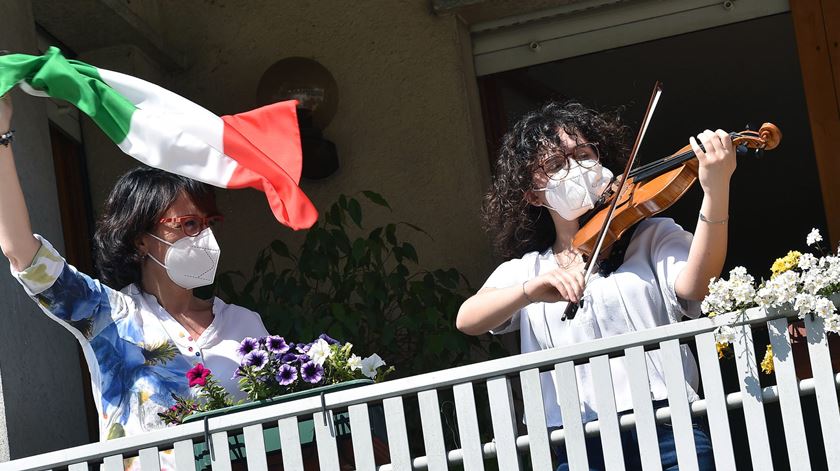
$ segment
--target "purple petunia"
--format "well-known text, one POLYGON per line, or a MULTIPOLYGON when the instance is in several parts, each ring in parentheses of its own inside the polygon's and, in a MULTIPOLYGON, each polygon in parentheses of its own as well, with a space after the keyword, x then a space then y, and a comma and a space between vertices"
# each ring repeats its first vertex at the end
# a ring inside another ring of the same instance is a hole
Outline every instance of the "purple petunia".
POLYGON ((243 358, 242 363, 243 366, 248 366, 253 367, 258 370, 263 368, 268 362, 268 354, 261 350, 252 350, 243 358))
POLYGON ((243 367, 240 365, 235 371, 233 375, 230 379, 232 380, 236 380, 241 377, 245 376, 243 367))
POLYGON ((266 346, 267 350, 276 354, 283 354, 289 351, 290 348, 283 337, 274 335, 266 337, 266 346))
POLYGON ((241 341, 240 345, 237 349, 237 353, 239 354, 240 358, 244 357, 253 351, 259 348, 259 342, 257 339, 250 337, 246 337, 241 341))
POLYGON ((291 352, 287 352, 287 353, 282 354, 279 359, 280 363, 285 364, 290 364, 298 362, 300 356, 296 354, 291 352))
POLYGON ((309 382, 307 383, 315 384, 321 381, 324 375, 324 368, 320 365, 312 361, 309 361, 301 366, 301 375, 304 381, 309 382))
POLYGON ((288 364, 284 364, 280 366, 276 375, 276 379, 279 384, 283 386, 287 386, 297 380, 298 376, 298 373, 296 368, 288 364))
POLYGON ((338 345, 340 342, 334 339, 325 333, 323 333, 317 338, 322 339, 331 345, 338 345))

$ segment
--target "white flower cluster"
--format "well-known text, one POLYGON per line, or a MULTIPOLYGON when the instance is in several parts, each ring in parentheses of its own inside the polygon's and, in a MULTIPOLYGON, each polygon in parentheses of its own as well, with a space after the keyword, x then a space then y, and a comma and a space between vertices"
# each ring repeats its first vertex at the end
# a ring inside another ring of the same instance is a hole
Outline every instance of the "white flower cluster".
MULTIPOLYGON (((346 360, 346 364, 350 371, 360 370, 363 375, 371 379, 375 379, 378 373, 378 368, 387 365, 378 354, 375 353, 370 356, 363 359, 355 354, 351 354, 346 360)), ((333 356, 336 352, 329 343, 322 339, 317 339, 308 350, 307 353, 311 360, 319 365, 323 366, 327 359, 333 356)), ((346 343, 343 347, 348 349, 352 348, 352 344, 346 343)))
POLYGON ((722 345, 728 345, 734 340, 735 336, 735 330, 730 325, 724 325, 717 328, 714 333, 716 343, 722 345))
POLYGON ((709 293, 701 304, 702 311, 708 315, 712 316, 723 313, 747 308, 752 306, 755 295, 754 278, 748 274, 745 268, 739 266, 730 271, 729 280, 719 279, 711 279, 709 286, 709 293))
MULTIPOLYGON (((811 254, 797 254, 798 260, 792 268, 777 274, 756 289, 753 277, 749 275, 743 267, 737 267, 731 271, 728 280, 712 279, 709 285, 709 293, 700 306, 702 311, 710 316, 726 312, 736 311, 755 306, 765 308, 789 306, 796 310, 800 318, 804 318, 807 314, 814 314, 823 319, 826 331, 840 333, 840 314, 829 296, 840 291, 840 255, 834 254, 818 257, 811 254)), ((808 235, 806 243, 812 245, 823 240, 818 230, 814 229, 808 235)), ((719 343, 729 343, 729 336, 721 327, 716 332, 716 338, 719 343)))

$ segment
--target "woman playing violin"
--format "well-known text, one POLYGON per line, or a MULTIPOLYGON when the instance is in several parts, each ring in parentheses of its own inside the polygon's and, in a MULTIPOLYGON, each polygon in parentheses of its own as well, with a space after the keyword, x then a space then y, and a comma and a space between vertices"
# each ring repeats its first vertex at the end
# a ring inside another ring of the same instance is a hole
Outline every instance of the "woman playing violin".
MULTIPOLYGON (((699 302, 707 294, 709 279, 720 274, 726 254, 730 180, 736 165, 734 147, 727 132, 707 130, 688 140, 699 161, 699 180, 704 194, 694 236, 668 218, 650 218, 642 221, 598 261, 598 269, 585 282, 583 256, 572 244, 582 220, 589 216, 602 194, 622 170, 627 153, 628 130, 615 115, 593 111, 575 102, 549 103, 521 118, 503 140, 492 185, 485 199, 483 214, 487 230, 492 234, 496 250, 507 260, 496 269, 478 292, 463 303, 457 317, 457 327, 466 334, 503 333, 520 330, 522 353, 564 346, 676 322, 685 316, 696 318, 700 315, 699 302), (563 313, 568 303, 584 301, 574 318, 563 320, 563 313)), ((589 365, 576 366, 583 422, 598 419, 589 365)), ((624 361, 615 359, 611 365, 618 412, 633 409, 624 361)), ((542 373, 542 389, 548 427, 562 427, 561 412, 556 400, 555 385, 549 373, 542 373)), ((667 393, 658 351, 648 353, 648 371, 653 401, 666 401, 667 393)), ((677 469, 673 432, 665 425, 657 426, 663 469, 677 469)), ((682 351, 689 401, 697 400, 698 376, 696 363, 686 346, 682 351)), ((714 469, 710 440, 705 433, 695 426, 695 445, 701 469, 714 469)), ((627 469, 640 469, 634 432, 621 432, 627 469)), ((591 469, 604 469, 600 438, 593 437, 586 444, 591 469)), ((562 470, 568 469, 565 448, 555 449, 562 470)))

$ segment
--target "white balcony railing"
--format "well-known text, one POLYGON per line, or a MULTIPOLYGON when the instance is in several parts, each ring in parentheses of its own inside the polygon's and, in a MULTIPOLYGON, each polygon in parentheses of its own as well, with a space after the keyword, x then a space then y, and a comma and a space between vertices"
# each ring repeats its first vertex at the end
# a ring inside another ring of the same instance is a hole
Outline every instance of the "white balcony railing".
POLYGON ((28 457, 0 464, 0 471, 54 469, 87 470, 102 462, 105 471, 123 470, 123 458, 138 456, 143 470, 159 470, 159 451, 173 449, 178 471, 196 470, 194 445, 208 437, 214 447, 212 470, 237 469, 228 452, 229 436, 244 435, 248 470, 268 470, 273 460, 281 461, 285 470, 305 469, 305 449, 317 454, 320 469, 338 470, 347 459, 340 455, 333 416, 349 417, 352 444, 352 468, 368 470, 448 469, 452 464, 471 471, 485 468, 553 470, 551 444, 566 443, 571 470, 588 469, 584 435, 601 435, 608 469, 624 469, 623 453, 639 453, 644 470, 661 470, 655 427, 656 421, 670 420, 673 427, 680 470, 697 469, 691 415, 707 415, 717 470, 736 470, 736 455, 730 430, 728 409, 743 410, 752 469, 772 470, 773 464, 764 403, 778 401, 784 431, 774 430, 774 436, 783 433, 790 469, 807 470, 812 462, 827 462, 829 469, 840 470, 840 448, 836 442, 840 427, 837 392, 840 376, 833 373, 828 345, 820 319, 805 318, 812 379, 797 380, 787 327, 793 313, 752 309, 741 315, 732 313, 711 319, 703 318, 586 343, 484 362, 249 410, 145 434, 28 457), (738 334, 733 346, 740 392, 726 394, 712 330, 733 321, 738 334), (574 365, 591 363, 600 413, 598 422, 581 423, 574 365), (562 385, 558 396, 566 427, 549 433, 544 416, 539 372, 553 369, 562 385), (616 414, 609 358, 622 356, 628 365, 634 409, 632 414, 616 414), (655 410, 650 399, 645 350, 661 350, 670 406, 655 410), (762 388, 753 341, 753 329, 766 326, 775 355, 775 384, 762 388), (702 384, 701 400, 688 403, 679 344, 695 343, 702 384), (804 423, 818 418, 803 417, 800 396, 815 394, 823 444, 809 449, 804 423), (382 411, 390 464, 377 463, 371 417, 382 411), (635 427, 640 439, 640 450, 621 450, 620 429, 635 427), (266 453, 266 431, 273 428, 278 433, 283 457, 266 453), (316 453, 309 444, 302 448, 299 424, 312 420, 316 453), (442 397, 452 397, 455 405, 454 425, 441 418, 442 397), (527 425, 522 434, 514 405, 514 389, 519 389, 527 425), (457 429, 460 445, 448 445, 447 434, 457 429), (417 429, 417 442, 412 444, 409 431, 417 429), (816 448, 826 456, 810 456, 816 448))

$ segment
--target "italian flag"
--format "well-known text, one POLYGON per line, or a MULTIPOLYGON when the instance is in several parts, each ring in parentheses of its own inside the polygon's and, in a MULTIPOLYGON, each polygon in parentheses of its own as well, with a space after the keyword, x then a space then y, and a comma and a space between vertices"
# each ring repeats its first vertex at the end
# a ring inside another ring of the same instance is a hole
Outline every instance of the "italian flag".
POLYGON ((302 166, 302 155, 295 101, 280 102, 240 114, 221 117, 194 103, 161 87, 134 77, 102 69, 77 61, 65 59, 57 48, 52 47, 42 56, 15 54, 0 56, 0 97, 18 84, 26 93, 64 100, 74 105, 90 117, 124 152, 147 165, 223 188, 253 188, 263 191, 277 220, 294 229, 309 228, 317 219, 317 211, 298 185, 302 166))

